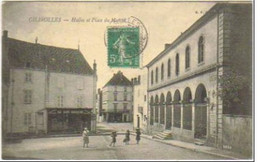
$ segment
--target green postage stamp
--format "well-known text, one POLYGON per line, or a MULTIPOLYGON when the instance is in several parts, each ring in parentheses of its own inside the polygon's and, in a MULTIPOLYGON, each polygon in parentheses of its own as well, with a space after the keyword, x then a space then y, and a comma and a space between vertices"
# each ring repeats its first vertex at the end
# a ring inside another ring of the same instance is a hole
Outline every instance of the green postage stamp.
POLYGON ((139 66, 140 47, 139 32, 139 27, 108 27, 107 30, 107 38, 108 46, 107 44, 108 58, 108 66, 113 67, 127 67, 138 68, 139 66))

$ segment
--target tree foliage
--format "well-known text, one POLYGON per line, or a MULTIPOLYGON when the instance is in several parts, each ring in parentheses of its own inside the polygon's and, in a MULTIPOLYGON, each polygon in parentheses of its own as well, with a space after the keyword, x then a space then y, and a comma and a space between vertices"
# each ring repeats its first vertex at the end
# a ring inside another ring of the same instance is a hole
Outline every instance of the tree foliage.
POLYGON ((245 100, 247 96, 251 93, 251 79, 249 76, 245 75, 242 74, 237 71, 233 70, 228 70, 224 72, 222 76, 220 76, 219 80, 221 88, 221 90, 218 94, 223 100, 225 107, 226 105, 228 109, 233 109, 236 107, 243 107, 246 105, 245 100))

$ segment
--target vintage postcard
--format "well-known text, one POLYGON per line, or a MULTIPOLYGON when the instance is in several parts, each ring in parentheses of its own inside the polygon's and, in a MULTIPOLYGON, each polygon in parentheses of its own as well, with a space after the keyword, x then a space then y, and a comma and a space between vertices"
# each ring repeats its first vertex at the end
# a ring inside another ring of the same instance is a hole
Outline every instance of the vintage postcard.
POLYGON ((254 63, 254 1, 87 1, 2 1, 2 114, 2 160, 169 160, 173 161, 190 160, 254 160, 254 97, 253 93, 254 63))

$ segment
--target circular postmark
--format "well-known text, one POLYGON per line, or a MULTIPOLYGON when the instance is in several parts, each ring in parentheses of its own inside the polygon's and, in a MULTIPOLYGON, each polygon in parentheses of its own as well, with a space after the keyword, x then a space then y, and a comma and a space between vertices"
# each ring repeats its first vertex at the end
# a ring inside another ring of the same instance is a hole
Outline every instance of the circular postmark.
POLYGON ((140 35, 139 36, 140 50, 138 54, 137 55, 141 54, 141 52, 142 54, 147 45, 148 39, 148 34, 147 30, 141 20, 133 16, 131 16, 130 18, 129 16, 128 22, 129 24, 127 25, 131 26, 135 27, 135 26, 139 27, 139 31, 140 35))
POLYGON ((126 23, 120 25, 112 26, 108 26, 106 31, 104 35, 104 41, 105 45, 107 48, 108 52, 109 64, 112 65, 120 66, 128 64, 132 66, 132 67, 137 66, 139 66, 139 55, 142 54, 147 44, 148 40, 148 34, 147 30, 141 20, 133 16, 132 16, 127 19, 126 23))

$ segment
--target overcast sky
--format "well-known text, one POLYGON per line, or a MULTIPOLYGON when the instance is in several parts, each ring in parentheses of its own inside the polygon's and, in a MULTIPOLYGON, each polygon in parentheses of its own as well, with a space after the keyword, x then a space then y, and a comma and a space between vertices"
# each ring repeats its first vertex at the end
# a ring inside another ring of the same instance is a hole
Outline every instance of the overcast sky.
POLYGON ((111 78, 113 74, 120 70, 130 79, 136 76, 137 69, 121 68, 111 68, 107 66, 107 49, 104 42, 104 34, 108 26, 123 25, 121 24, 111 24, 104 22, 70 22, 73 17, 85 19, 92 18, 102 19, 121 18, 128 18, 132 16, 136 17, 142 21, 148 32, 148 43, 143 53, 143 58, 142 65, 145 65, 161 52, 164 48, 164 44, 172 42, 184 31, 190 26, 215 4, 215 2, 128 2, 18 2, 10 2, 2 4, 3 18, 3 30, 8 30, 9 37, 30 42, 35 42, 35 38, 38 37, 38 43, 53 46, 78 49, 78 43, 83 54, 92 68, 93 66, 93 61, 96 60, 98 72, 98 88, 101 88, 111 78), (63 20, 60 22, 29 22, 30 17, 59 17, 63 20), (196 11, 202 11, 203 13, 196 14, 196 11), (67 18, 70 21, 62 21, 67 18))

